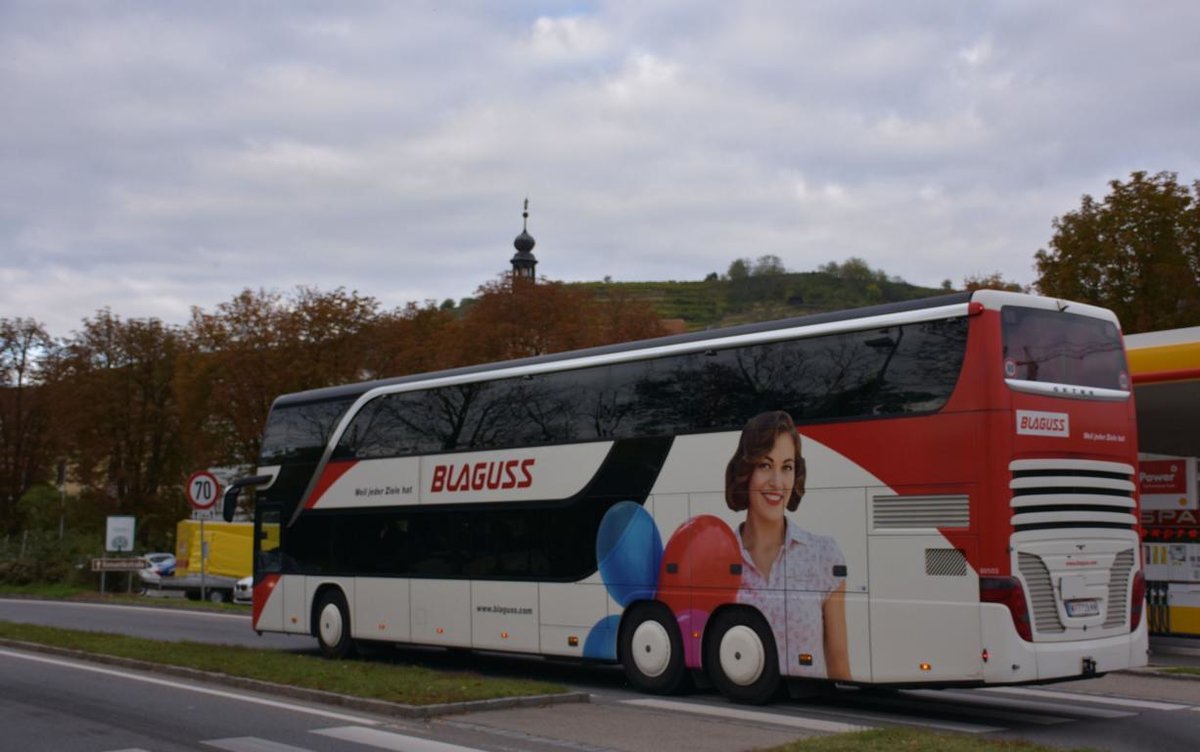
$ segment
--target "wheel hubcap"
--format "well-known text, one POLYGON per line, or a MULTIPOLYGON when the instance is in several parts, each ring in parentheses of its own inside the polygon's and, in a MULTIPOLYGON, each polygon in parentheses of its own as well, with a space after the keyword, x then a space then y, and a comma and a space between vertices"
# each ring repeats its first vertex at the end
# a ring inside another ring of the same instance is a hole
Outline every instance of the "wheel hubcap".
POLYGON ((640 672, 649 677, 658 677, 666 671, 671 658, 671 646, 669 634, 664 626, 657 621, 647 620, 638 625, 634 632, 630 648, 633 661, 640 672))
POLYGON ((745 686, 753 684, 762 674, 765 667, 765 652, 762 642, 756 632, 748 626, 739 625, 731 628, 722 635, 719 647, 719 659, 721 668, 726 677, 736 685, 745 686))
POLYGON ((332 647, 338 644, 341 640, 343 628, 341 614, 340 610, 333 604, 327 604, 322 611, 319 626, 321 637, 325 644, 332 647))

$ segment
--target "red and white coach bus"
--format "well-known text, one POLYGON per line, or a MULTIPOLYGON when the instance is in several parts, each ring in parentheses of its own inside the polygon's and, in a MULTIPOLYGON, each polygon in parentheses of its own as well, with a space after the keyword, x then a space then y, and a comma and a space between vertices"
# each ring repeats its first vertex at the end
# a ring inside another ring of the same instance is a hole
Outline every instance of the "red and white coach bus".
POLYGON ((344 657, 358 641, 388 641, 619 661, 632 684, 648 692, 672 692, 699 671, 737 702, 765 702, 785 678, 896 686, 975 686, 1066 680, 1146 664, 1147 645, 1135 485, 1137 439, 1131 386, 1118 322, 1110 312, 1086 305, 993 290, 960 294, 284 395, 275 400, 265 430, 257 476, 238 482, 256 487, 254 629, 315 635, 327 656, 344 657))

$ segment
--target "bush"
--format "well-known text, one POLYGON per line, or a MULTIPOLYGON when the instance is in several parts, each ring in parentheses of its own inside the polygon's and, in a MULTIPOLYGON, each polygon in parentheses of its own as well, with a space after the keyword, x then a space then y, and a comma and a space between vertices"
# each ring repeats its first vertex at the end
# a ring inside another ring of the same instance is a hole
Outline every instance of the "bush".
POLYGON ((96 535, 68 535, 60 540, 57 531, 26 531, 20 535, 6 538, 0 546, 0 583, 15 586, 38 584, 90 585, 96 580, 87 565, 91 557, 99 555, 96 535))

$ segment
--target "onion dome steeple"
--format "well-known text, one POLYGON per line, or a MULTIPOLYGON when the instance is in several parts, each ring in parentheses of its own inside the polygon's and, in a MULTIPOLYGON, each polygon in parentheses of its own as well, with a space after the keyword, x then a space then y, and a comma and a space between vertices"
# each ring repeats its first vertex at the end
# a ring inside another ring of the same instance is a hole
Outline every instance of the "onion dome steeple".
POLYGON ((513 245, 517 252, 511 259, 513 274, 514 278, 526 278, 533 282, 536 278, 535 269, 537 261, 532 252, 536 242, 527 230, 529 200, 526 198, 524 204, 522 232, 515 238, 513 245))

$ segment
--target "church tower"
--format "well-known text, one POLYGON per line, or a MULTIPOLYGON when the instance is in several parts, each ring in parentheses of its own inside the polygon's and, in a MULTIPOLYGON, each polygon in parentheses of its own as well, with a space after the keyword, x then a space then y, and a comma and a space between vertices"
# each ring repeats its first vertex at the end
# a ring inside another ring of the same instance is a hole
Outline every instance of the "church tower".
POLYGON ((529 201, 527 197, 524 202, 523 221, 523 230, 515 239, 513 244, 517 252, 511 259, 513 279, 527 279, 532 282, 536 281, 536 274, 535 269, 537 261, 532 252, 535 245, 535 239, 527 232, 528 209, 529 201))

